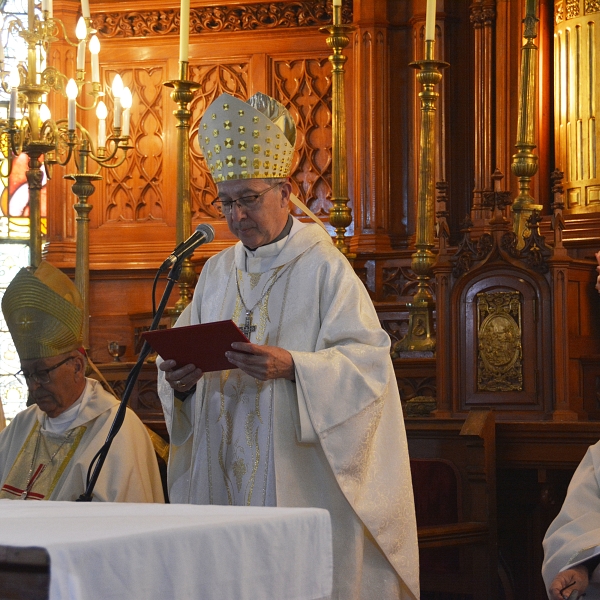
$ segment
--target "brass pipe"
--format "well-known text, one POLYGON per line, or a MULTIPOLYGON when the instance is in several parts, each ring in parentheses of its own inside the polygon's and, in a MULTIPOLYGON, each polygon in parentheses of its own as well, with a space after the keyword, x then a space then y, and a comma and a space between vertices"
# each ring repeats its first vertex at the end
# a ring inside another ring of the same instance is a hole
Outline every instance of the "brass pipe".
POLYGON ((84 348, 89 349, 89 318, 90 312, 89 289, 90 285, 89 234, 89 214, 93 207, 87 200, 96 191, 92 181, 101 180, 103 176, 87 173, 88 159, 90 148, 87 141, 82 141, 79 151, 79 173, 66 175, 65 179, 73 180, 72 191, 78 197, 78 202, 73 205, 77 215, 76 219, 77 225, 76 251, 75 284, 79 291, 82 298, 84 315, 83 324, 83 340, 84 348))
POLYGON ((538 170, 538 157, 532 152, 536 148, 534 129, 538 50, 533 40, 537 37, 536 26, 538 21, 537 14, 538 0, 526 0, 525 5, 524 32, 523 36, 526 41, 522 47, 520 77, 520 88, 516 147, 518 152, 513 155, 511 169, 514 175, 518 177, 519 183, 519 193, 512 206, 512 210, 514 214, 513 227, 516 234, 519 248, 524 246, 524 239, 528 234, 527 220, 534 210, 542 211, 543 206, 536 204, 530 192, 531 186, 531 180, 538 170))
POLYGON ((425 59, 413 62, 409 65, 417 70, 417 81, 423 86, 419 95, 421 106, 420 155, 418 181, 416 243, 416 251, 412 256, 411 267, 417 278, 417 290, 411 303, 408 303, 409 315, 408 331, 405 337, 394 345, 393 353, 404 352, 435 352, 436 344, 433 322, 434 301, 429 288, 435 256, 432 251, 434 247, 435 215, 435 154, 436 150, 435 123, 436 104, 439 95, 433 88, 442 81, 442 69, 448 67, 449 63, 434 60, 434 40, 425 40, 425 59))
MULTIPOLYGON (((190 191, 190 161, 189 136, 191 113, 189 106, 193 99, 194 93, 202 85, 188 80, 189 74, 189 63, 185 61, 179 61, 179 79, 165 82, 165 86, 172 88, 171 97, 178 107, 173 113, 177 120, 177 202, 176 225, 176 244, 181 243, 190 236, 192 222, 190 191)), ((195 273, 190 259, 185 259, 179 280, 180 296, 174 307, 172 315, 179 315, 190 302, 195 280, 195 273)))
POLYGON ((330 211, 329 220, 336 231, 335 246, 350 259, 355 258, 350 253, 349 243, 346 238, 346 230, 352 222, 352 212, 349 207, 346 132, 345 83, 345 65, 347 58, 342 52, 350 42, 349 34, 354 27, 342 24, 342 6, 333 6, 333 22, 331 26, 321 28, 321 32, 327 34, 326 43, 334 53, 328 57, 332 67, 332 207, 330 211))

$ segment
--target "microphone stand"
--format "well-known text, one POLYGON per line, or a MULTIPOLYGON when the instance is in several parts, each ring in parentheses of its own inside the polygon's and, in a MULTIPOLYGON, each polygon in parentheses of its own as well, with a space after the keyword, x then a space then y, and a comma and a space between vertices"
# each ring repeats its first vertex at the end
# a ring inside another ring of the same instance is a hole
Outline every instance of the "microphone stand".
MULTIPOLYGON (((93 497, 93 491, 111 446, 112 442, 123 424, 129 399, 145 360, 152 349, 145 340, 136 363, 128 375, 120 404, 104 444, 91 461, 88 470, 86 491, 75 501, 80 502, 91 502, 93 497), (93 467, 93 472, 90 476, 93 467)), ((182 269, 184 257, 179 257, 169 272, 167 284, 150 328, 151 331, 156 330, 162 317, 173 287, 178 282, 182 269)))

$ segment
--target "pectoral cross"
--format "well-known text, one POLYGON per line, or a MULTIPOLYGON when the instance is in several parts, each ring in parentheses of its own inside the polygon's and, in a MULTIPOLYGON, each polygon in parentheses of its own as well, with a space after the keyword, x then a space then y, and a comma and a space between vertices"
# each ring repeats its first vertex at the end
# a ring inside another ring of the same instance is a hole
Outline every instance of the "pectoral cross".
POLYGON ((251 333, 256 331, 256 325, 252 325, 252 315, 250 311, 246 312, 245 322, 243 326, 240 326, 240 329, 244 334, 248 339, 251 333))

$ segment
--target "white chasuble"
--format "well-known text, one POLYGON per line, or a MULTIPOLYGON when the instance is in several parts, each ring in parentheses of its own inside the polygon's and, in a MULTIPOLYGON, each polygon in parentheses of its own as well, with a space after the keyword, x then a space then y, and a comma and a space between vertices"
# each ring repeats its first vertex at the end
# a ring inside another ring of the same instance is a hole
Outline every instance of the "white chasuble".
POLYGON ((172 391, 159 370, 159 390, 171 439, 169 467, 170 502, 244 504, 327 508, 332 518, 334 571, 334 598, 341 600, 418 598, 418 556, 414 508, 406 439, 398 390, 389 353, 390 341, 381 326, 366 290, 343 255, 334 247, 328 234, 316 225, 304 225, 295 220, 289 237, 250 253, 239 243, 209 259, 203 269, 190 306, 182 313, 177 326, 230 319, 241 327, 249 325, 247 336, 255 344, 283 347, 291 353, 295 364, 295 382, 282 379, 259 382, 237 369, 203 375, 194 394, 182 402, 173 398, 172 391))
MULTIPOLYGON (((558 515, 551 524, 543 540, 544 556, 542 572, 547 591, 557 574, 580 552, 600 545, 600 441, 589 448, 574 474, 569 486, 565 500, 558 515)), ((585 594, 586 600, 600 600, 600 565, 594 571, 585 594)))
POLYGON ((54 433, 47 431, 43 431, 40 423, 36 422, 19 453, 0 491, 0 499, 13 499, 14 497, 25 500, 44 500, 50 496, 78 446, 85 431, 85 426, 78 427, 65 434, 54 433))
MULTIPOLYGON (((51 421, 35 404, 19 413, 0 434, 0 498, 20 499, 27 487, 32 485, 26 499, 74 501, 85 491, 88 467, 95 454, 105 442, 119 405, 118 401, 96 381, 87 378, 85 389, 73 419, 60 434, 44 427, 51 421)), ((113 442, 94 490, 94 501, 164 502, 160 476, 153 447, 145 427, 129 408, 121 429, 113 442)))

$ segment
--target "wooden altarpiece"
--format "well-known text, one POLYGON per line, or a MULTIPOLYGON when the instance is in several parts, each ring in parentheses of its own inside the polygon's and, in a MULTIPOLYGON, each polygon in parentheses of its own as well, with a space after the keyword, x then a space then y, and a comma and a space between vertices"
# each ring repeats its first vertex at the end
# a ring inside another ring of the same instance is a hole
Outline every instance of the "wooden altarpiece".
POLYGON ((467 216, 462 231, 462 238, 455 252, 450 253, 447 247, 448 231, 444 216, 440 216, 439 229, 440 250, 434 270, 437 288, 437 346, 436 369, 437 391, 435 417, 463 417, 473 408, 489 407, 495 410, 497 419, 529 421, 544 420, 566 421, 578 419, 578 413, 571 408, 569 401, 568 288, 571 260, 562 242, 563 219, 560 185, 557 185, 552 220, 553 239, 549 244, 540 232, 541 217, 535 211, 529 221, 529 236, 520 244, 506 215, 511 193, 499 190, 501 175, 497 172, 494 177, 496 190, 484 192, 483 203, 493 214, 486 232, 476 240, 471 238, 472 223, 467 216))

